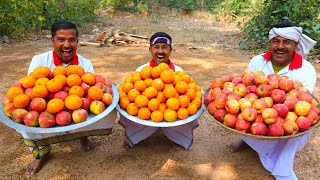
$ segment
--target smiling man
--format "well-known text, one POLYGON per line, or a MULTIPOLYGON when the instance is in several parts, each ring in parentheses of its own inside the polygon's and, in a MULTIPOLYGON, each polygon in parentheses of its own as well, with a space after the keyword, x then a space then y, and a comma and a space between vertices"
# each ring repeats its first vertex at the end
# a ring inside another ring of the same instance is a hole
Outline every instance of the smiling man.
MULTIPOLYGON (((315 87, 317 76, 315 69, 308 61, 303 58, 316 43, 316 42, 311 39, 302 33, 302 28, 287 22, 275 24, 269 32, 269 51, 263 54, 253 57, 248 66, 248 69, 252 70, 253 72, 262 71, 267 75, 272 74, 278 74, 281 76, 287 76, 292 79, 300 81, 311 93, 315 87)), ((296 152, 301 151, 310 138, 310 134, 309 133, 302 136, 286 140, 261 140, 245 137, 241 137, 242 140, 230 146, 232 153, 250 147, 258 153, 260 160, 264 167, 278 180, 283 179, 291 180, 298 179, 293 170, 294 159, 296 152)))
POLYGON ((169 58, 173 49, 173 45, 171 36, 166 33, 162 32, 158 32, 154 34, 153 34, 150 39, 150 44, 149 51, 152 57, 152 58, 149 63, 147 63, 139 67, 138 67, 137 71, 141 71, 141 69, 145 66, 149 65, 152 67, 154 67, 160 64, 161 63, 166 63, 172 70, 177 71, 182 71, 182 68, 179 67, 173 64, 169 58))
MULTIPOLYGON (((50 153, 50 146, 51 144, 63 142, 71 140, 80 139, 80 144, 84 151, 88 151, 94 147, 87 137, 89 136, 106 135, 110 134, 117 115, 115 108, 114 110, 107 115, 107 116, 96 122, 80 128, 68 131, 55 133, 36 133, 16 130, 23 136, 24 142, 33 154, 35 159, 27 165, 27 171, 33 174, 37 173, 49 159, 50 153)), ((53 24, 51 28, 51 41, 53 46, 53 50, 34 56, 29 66, 28 73, 29 75, 37 66, 44 66, 48 67, 52 70, 58 66, 62 66, 66 67, 70 65, 80 65, 84 70, 86 72, 94 73, 94 69, 92 63, 87 59, 77 53, 78 37, 78 30, 73 23, 61 21, 53 24)))
MULTIPOLYGON (((197 119, 188 123, 177 126, 171 127, 154 127, 140 124, 132 121, 120 114, 120 118, 119 123, 125 129, 125 133, 126 139, 124 145, 127 148, 132 147, 150 136, 156 132, 156 131, 161 130, 166 137, 172 141, 190 151, 193 143, 193 130, 197 128, 199 124, 197 119)), ((158 32, 151 36, 150 40, 150 44, 149 51, 152 57, 152 59, 147 63, 137 68, 136 71, 141 71, 145 66, 149 66, 154 67, 162 63, 168 64, 169 68, 175 71, 184 71, 181 67, 177 66, 171 62, 169 58, 172 51, 173 46, 171 37, 166 33, 162 32, 158 32)))

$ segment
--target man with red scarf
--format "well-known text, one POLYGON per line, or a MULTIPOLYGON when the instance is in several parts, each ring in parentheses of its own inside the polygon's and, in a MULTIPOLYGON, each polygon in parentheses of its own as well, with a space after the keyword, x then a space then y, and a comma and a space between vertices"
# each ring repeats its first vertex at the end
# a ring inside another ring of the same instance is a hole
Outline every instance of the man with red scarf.
MULTIPOLYGON (((25 143, 33 154, 35 158, 27 167, 27 171, 33 174, 37 173, 48 160, 50 148, 50 144, 60 142, 71 140, 80 139, 81 146, 86 151, 90 150, 93 146, 86 136, 107 135, 111 133, 112 127, 117 115, 116 110, 112 110, 107 116, 96 122, 80 128, 66 132, 50 133, 35 133, 17 130, 23 137, 25 143)), ((93 73, 94 71, 92 63, 87 59, 76 53, 78 42, 78 31, 75 25, 70 22, 55 22, 51 28, 51 39, 54 49, 39 55, 34 56, 29 66, 28 75, 38 66, 44 66, 48 67, 52 70, 57 66, 79 65, 84 68, 84 71, 93 73)))
MULTIPOLYGON (((248 69, 252 70, 253 72, 262 71, 267 75, 272 74, 277 74, 280 76, 286 76, 294 80, 300 81, 306 89, 307 89, 312 93, 316 84, 317 74, 312 64, 305 59, 304 58, 317 42, 302 33, 302 28, 295 25, 289 22, 283 22, 274 25, 269 32, 269 51, 263 54, 253 57, 248 65, 248 69)), ((257 152, 263 166, 274 176, 276 180, 296 180, 298 179, 293 169, 295 154, 303 149, 303 148, 311 137, 309 132, 305 135, 289 139, 281 140, 261 140, 242 136, 240 141, 230 145, 231 151, 236 152, 249 147, 257 152)))
MULTIPOLYGON (((140 124, 134 122, 128 119, 121 115, 120 117, 119 124, 125 128, 125 134, 126 138, 125 145, 127 147, 131 146, 132 148, 136 144, 152 135, 152 134, 161 129, 166 137, 167 137, 174 142, 182 146, 187 150, 191 149, 193 142, 193 130, 198 127, 198 119, 182 125, 174 127, 155 127, 147 126, 140 124)), ((173 46, 171 37, 167 34, 163 32, 156 32, 150 39, 150 46, 149 50, 152 57, 151 61, 139 67, 138 67, 136 71, 141 71, 144 66, 149 66, 154 67, 160 64, 160 63, 164 63, 168 64, 169 68, 175 71, 184 71, 180 67, 173 64, 169 58, 172 51, 173 46)))

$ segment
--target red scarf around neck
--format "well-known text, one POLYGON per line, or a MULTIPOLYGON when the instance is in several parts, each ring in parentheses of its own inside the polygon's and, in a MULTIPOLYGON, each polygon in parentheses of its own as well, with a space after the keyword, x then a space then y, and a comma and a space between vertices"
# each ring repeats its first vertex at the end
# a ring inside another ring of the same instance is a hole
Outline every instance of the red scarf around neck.
MULTIPOLYGON (((168 64, 169 68, 173 70, 174 72, 175 70, 175 68, 173 63, 168 59, 168 64)), ((150 63, 149 63, 151 67, 155 67, 156 65, 153 59, 151 59, 150 63)))
MULTIPOLYGON (((63 62, 60 58, 56 53, 57 52, 53 51, 53 59, 55 66, 57 66, 63 64, 63 62)), ((78 65, 79 61, 78 59, 78 55, 76 54, 75 54, 69 64, 70 65, 78 65)))
MULTIPOLYGON (((295 51, 294 54, 293 58, 289 66, 289 70, 292 70, 301 68, 302 66, 303 59, 302 56, 295 51)), ((266 61, 272 60, 271 59, 271 51, 266 52, 264 55, 262 55, 266 61)))

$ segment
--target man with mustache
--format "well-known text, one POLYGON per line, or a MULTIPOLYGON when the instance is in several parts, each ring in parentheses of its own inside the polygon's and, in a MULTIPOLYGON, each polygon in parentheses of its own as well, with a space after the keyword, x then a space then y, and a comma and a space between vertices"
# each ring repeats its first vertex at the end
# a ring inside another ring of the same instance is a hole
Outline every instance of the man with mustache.
MULTIPOLYGON (((104 135, 110 134, 115 119, 116 119, 117 114, 115 109, 107 115, 107 116, 96 122, 80 128, 66 132, 50 133, 36 133, 17 130, 23 137, 25 143, 33 154, 35 158, 32 162, 28 164, 27 171, 32 174, 37 173, 43 166, 47 162, 50 155, 50 144, 68 141, 71 140, 80 139, 80 143, 83 150, 87 151, 93 148, 93 146, 87 137, 89 136, 104 135)), ((29 75, 37 66, 44 66, 48 67, 52 70, 58 66, 78 65, 83 67, 84 71, 93 73, 94 71, 92 63, 87 59, 78 54, 77 53, 77 46, 79 41, 78 36, 79 32, 75 25, 70 22, 55 22, 51 28, 51 41, 53 46, 53 50, 34 56, 29 66, 28 73, 29 75)))
MULTIPOLYGON (((198 127, 198 119, 185 124, 174 127, 153 127, 140 124, 134 122, 121 115, 120 116, 119 124, 125 128, 125 134, 126 138, 125 143, 125 147, 132 147, 136 144, 152 135, 154 133, 159 130, 163 131, 164 135, 174 142, 182 146, 187 150, 191 149, 193 142, 193 130, 198 127)), ((172 40, 171 36, 166 33, 162 32, 158 32, 151 36, 150 41, 150 45, 149 49, 152 59, 147 63, 138 67, 136 71, 141 71, 143 67, 148 66, 155 67, 161 63, 165 63, 174 71, 184 71, 180 67, 173 64, 169 58, 173 48, 172 40)))
MULTIPOLYGON (((303 58, 316 43, 316 42, 311 39, 302 33, 302 28, 288 22, 283 22, 273 26, 269 33, 269 51, 264 54, 253 57, 248 66, 248 69, 252 70, 253 72, 262 71, 267 75, 272 74, 278 74, 281 76, 287 76, 292 79, 300 81, 311 93, 315 87, 317 76, 315 69, 308 61, 303 58)), ((278 180, 287 179, 289 180, 298 179, 293 170, 293 167, 295 154, 303 148, 310 138, 310 134, 305 134, 305 135, 286 140, 260 140, 241 136, 242 141, 230 145, 232 152, 240 151, 248 147, 250 147, 258 153, 260 160, 265 168, 278 180)))

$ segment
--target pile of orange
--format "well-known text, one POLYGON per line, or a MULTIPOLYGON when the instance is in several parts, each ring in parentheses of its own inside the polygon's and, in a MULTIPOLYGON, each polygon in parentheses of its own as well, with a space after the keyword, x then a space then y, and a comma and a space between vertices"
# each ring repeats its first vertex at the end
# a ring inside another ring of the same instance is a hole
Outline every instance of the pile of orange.
POLYGON ((169 68, 168 64, 162 63, 155 67, 148 66, 144 66, 140 72, 133 72, 131 76, 125 77, 123 82, 119 84, 118 89, 120 99, 119 100, 119 104, 121 108, 127 111, 129 115, 137 116, 141 119, 146 120, 150 119, 155 122, 162 122, 163 120, 167 122, 172 122, 178 119, 183 120, 196 113, 202 104, 202 94, 201 89, 192 78, 183 71, 179 71, 175 72, 169 68))
MULTIPOLYGON (((96 86, 96 82, 95 75, 84 71, 83 67, 76 65, 71 65, 67 67, 57 66, 51 71, 48 67, 40 66, 34 69, 29 75, 24 77, 10 87, 7 92, 5 100, 8 103, 12 103, 15 109, 22 108, 28 110, 30 102, 34 98, 42 98, 46 100, 47 106, 46 110, 50 113, 55 114, 63 110, 73 111, 82 107, 82 98, 86 98, 92 101, 102 101, 103 94, 107 92, 104 85, 96 86), (53 98, 53 95, 59 91, 63 91, 67 92, 68 96, 62 100, 58 98, 53 98)), ((10 112, 8 115, 10 118, 10 112)))

